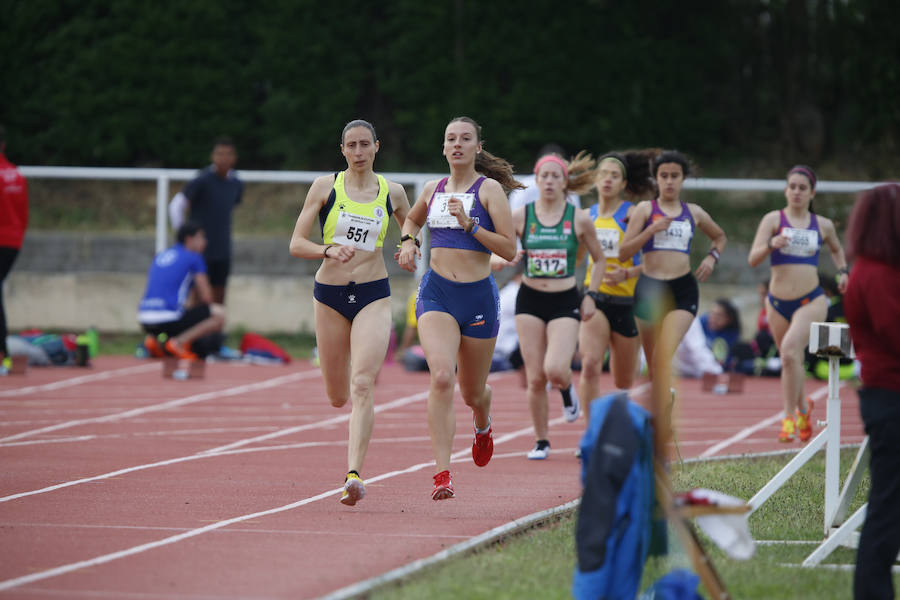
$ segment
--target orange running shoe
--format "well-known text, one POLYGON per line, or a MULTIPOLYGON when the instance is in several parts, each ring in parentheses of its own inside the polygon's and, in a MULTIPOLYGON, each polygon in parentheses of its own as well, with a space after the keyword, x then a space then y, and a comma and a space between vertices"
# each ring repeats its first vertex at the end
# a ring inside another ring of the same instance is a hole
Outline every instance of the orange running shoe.
POLYGON ((149 334, 144 338, 144 346, 152 358, 161 358, 165 357, 165 353, 156 336, 149 334))
POLYGON ((804 413, 800 412, 799 407, 796 411, 796 417, 797 433, 801 442, 806 442, 811 438, 813 429, 812 431, 811 415, 814 405, 813 401, 811 399, 807 399, 808 405, 807 411, 804 413))
POLYGON ((789 417, 785 417, 782 421, 782 427, 778 437, 779 442, 792 442, 795 438, 795 424, 793 419, 789 417))
POLYGON ((434 482, 434 489, 432 493, 432 499, 436 501, 439 500, 454 498, 455 494, 449 470, 445 470, 433 476, 434 482))
POLYGON ((472 448, 472 454, 474 463, 480 467, 484 467, 489 463, 492 456, 493 450, 492 428, 490 425, 486 433, 478 433, 476 428, 472 448))
POLYGON ((195 353, 191 352, 189 346, 182 346, 176 342, 174 338, 170 338, 165 344, 164 349, 172 355, 180 359, 194 361, 200 359, 195 353))

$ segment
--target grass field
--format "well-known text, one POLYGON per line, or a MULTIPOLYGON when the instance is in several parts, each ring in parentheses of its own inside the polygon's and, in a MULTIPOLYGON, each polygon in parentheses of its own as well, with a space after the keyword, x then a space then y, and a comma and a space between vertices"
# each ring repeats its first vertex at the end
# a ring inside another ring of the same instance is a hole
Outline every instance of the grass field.
MULTIPOLYGON (((758 542, 755 556, 745 562, 730 559, 701 534, 705 547, 734 599, 788 599, 843 600, 852 597, 852 566, 855 560, 855 550, 839 547, 825 562, 844 568, 829 566, 807 569, 799 566, 822 539, 824 504, 824 454, 820 452, 749 518, 751 533, 758 542)), ((575 561, 574 532, 576 517, 574 513, 555 522, 546 524, 473 553, 454 558, 415 574, 399 584, 392 584, 376 590, 370 597, 374 599, 514 599, 527 598, 558 599, 571 598, 570 588, 575 561)), ((748 500, 789 461, 793 454, 767 457, 697 462, 672 466, 673 484, 677 490, 698 487, 714 489, 748 500)), ((669 556, 649 559, 643 573, 642 590, 668 571, 677 568, 690 568, 690 562, 670 531, 669 556)), ((850 508, 850 514, 863 504, 868 493, 869 481, 866 475, 850 508)), ((856 454, 856 447, 841 451, 841 474, 845 477, 856 454)), ((894 586, 900 586, 900 577, 896 577, 894 586)))
MULTIPOLYGON (((138 345, 144 338, 144 334, 134 333, 104 333, 100 333, 99 354, 104 355, 133 355, 138 345)), ((311 334, 267 334, 266 337, 283 348, 294 359, 306 359, 311 357, 315 342, 315 337, 311 334)), ((239 348, 244 331, 235 330, 227 334, 225 345, 231 348, 239 348)))

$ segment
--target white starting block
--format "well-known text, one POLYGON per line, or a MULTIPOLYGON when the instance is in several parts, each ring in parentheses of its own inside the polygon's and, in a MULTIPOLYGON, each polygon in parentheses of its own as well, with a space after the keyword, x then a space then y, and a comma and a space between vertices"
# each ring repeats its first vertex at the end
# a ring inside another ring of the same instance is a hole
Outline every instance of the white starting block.
POLYGON ((177 357, 167 356, 162 359, 162 374, 163 378, 169 378, 181 380, 188 379, 201 379, 205 377, 205 370, 206 364, 205 360, 185 361, 180 361, 177 357))
POLYGON ((864 520, 866 506, 862 507, 847 520, 846 516, 850 501, 854 498, 865 467, 868 463, 868 437, 863 442, 843 488, 839 494, 839 459, 841 420, 839 386, 839 362, 841 358, 855 358, 855 353, 851 343, 849 326, 845 324, 815 322, 810 325, 809 352, 829 359, 828 391, 825 422, 819 420, 819 425, 825 428, 811 441, 770 481, 749 501, 752 512, 756 510, 814 455, 824 446, 826 464, 824 498, 824 533, 826 540, 803 562, 803 566, 813 566, 819 563, 839 545, 855 547, 858 537, 855 530, 864 520), (853 539, 845 541, 849 535, 853 539))

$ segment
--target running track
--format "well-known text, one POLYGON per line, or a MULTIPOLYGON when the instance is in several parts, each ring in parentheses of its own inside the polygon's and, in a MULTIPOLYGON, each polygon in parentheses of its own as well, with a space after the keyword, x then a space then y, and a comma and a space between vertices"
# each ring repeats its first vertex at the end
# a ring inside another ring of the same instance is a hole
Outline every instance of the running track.
MULTIPOLYGON (((31 369, 26 376, 0 379, 0 598, 151 598, 155 599, 314 598, 423 558, 523 516, 564 504, 580 496, 579 465, 573 454, 584 425, 561 422, 557 393, 551 393, 551 458, 543 462, 523 458, 533 443, 530 415, 517 374, 492 374, 495 455, 483 470, 471 463, 471 414, 458 396, 454 475, 457 498, 435 503, 430 498, 433 469, 425 412, 427 374, 405 372, 397 364, 386 364, 376 385, 376 426, 363 474, 369 495, 353 509, 338 503, 345 468, 348 408, 334 410, 326 400, 318 370, 303 360, 283 368, 211 363, 205 380, 175 381, 160 378, 160 364, 123 357, 100 357, 91 368, 31 369)), ((675 414, 681 454, 688 458, 785 449, 775 441, 781 400, 778 379, 750 379, 743 394, 719 395, 701 392, 699 381, 680 380, 675 414)), ((859 443, 863 436, 854 392, 842 387, 843 443, 859 443)), ((808 381, 806 391, 822 401, 815 417, 824 418, 825 383, 808 381)))

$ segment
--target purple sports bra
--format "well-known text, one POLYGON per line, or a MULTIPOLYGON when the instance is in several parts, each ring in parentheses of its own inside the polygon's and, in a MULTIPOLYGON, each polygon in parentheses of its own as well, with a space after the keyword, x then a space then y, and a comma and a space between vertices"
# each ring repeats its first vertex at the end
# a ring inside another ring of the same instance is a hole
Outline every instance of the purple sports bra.
MULTIPOLYGON (((655 233, 642 247, 643 253, 661 250, 676 251, 690 254, 690 247, 695 228, 694 220, 686 203, 681 201, 681 212, 678 216, 674 217, 667 230, 655 233)), ((650 216, 645 224, 644 229, 658 218, 663 218, 667 216, 660 208, 656 199, 651 199, 652 208, 650 216)))
POLYGON ((451 195, 458 197, 469 207, 468 214, 471 218, 475 219, 479 226, 489 231, 494 231, 494 227, 491 217, 479 201, 479 190, 486 177, 482 176, 478 178, 464 194, 444 192, 449 177, 441 179, 429 201, 427 223, 430 229, 431 243, 432 248, 440 247, 472 250, 491 254, 489 250, 472 235, 460 228, 456 219, 447 212, 447 203, 451 195))
POLYGON ((781 210, 778 234, 785 236, 789 241, 788 245, 781 249, 775 249, 770 253, 771 266, 786 264, 805 264, 818 266, 821 243, 821 237, 815 213, 810 212, 810 222, 807 228, 796 228, 792 227, 783 210, 781 210))

